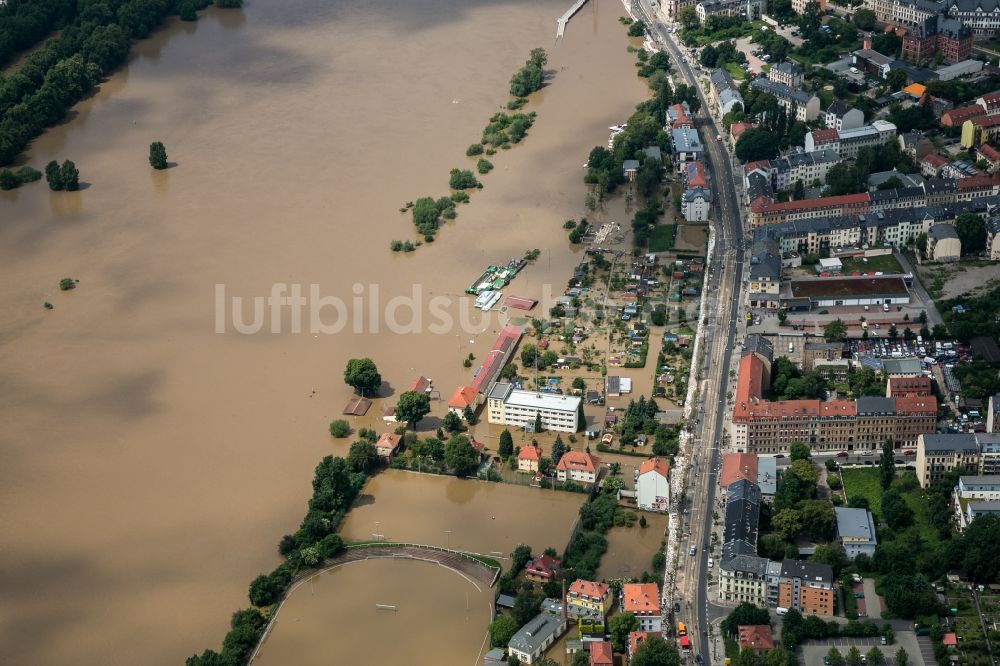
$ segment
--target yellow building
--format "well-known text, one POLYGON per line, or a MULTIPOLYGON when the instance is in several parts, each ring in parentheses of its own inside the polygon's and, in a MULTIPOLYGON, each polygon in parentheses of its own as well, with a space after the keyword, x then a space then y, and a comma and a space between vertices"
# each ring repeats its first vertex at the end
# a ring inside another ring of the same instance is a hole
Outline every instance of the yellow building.
POLYGON ((566 611, 568 615, 579 618, 603 620, 612 604, 612 597, 610 593, 610 586, 604 583, 581 580, 575 580, 569 588, 566 598, 566 611))

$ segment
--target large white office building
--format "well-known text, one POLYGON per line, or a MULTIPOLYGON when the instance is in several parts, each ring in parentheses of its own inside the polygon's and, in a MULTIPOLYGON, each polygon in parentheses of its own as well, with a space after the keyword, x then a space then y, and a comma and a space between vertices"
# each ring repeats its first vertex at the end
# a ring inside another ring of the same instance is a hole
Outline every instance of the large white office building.
POLYGON ((580 424, 581 401, 579 397, 516 389, 511 384, 498 382, 491 386, 487 395, 487 418, 489 423, 525 428, 530 431, 534 429, 539 416, 543 430, 566 432, 577 432, 580 424))

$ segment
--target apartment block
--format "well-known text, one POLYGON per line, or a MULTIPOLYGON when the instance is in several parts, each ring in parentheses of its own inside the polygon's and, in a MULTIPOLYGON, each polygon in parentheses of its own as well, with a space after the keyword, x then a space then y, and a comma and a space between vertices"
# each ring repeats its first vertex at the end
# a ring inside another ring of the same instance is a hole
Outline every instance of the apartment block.
POLYGON ((834 611, 834 602, 835 592, 833 582, 833 572, 831 566, 796 560, 785 559, 782 564, 778 587, 778 606, 788 609, 795 609, 806 615, 832 616, 834 611))
POLYGON ((917 474, 921 487, 926 488, 942 479, 954 469, 961 469, 971 473, 978 471, 980 464, 980 449, 976 436, 972 434, 945 434, 929 433, 919 436, 916 459, 917 474))
POLYGON ((520 390, 514 388, 511 384, 498 382, 491 385, 487 394, 487 418, 489 423, 513 426, 533 430, 539 416, 543 429, 571 433, 579 431, 582 418, 582 406, 580 397, 520 390))

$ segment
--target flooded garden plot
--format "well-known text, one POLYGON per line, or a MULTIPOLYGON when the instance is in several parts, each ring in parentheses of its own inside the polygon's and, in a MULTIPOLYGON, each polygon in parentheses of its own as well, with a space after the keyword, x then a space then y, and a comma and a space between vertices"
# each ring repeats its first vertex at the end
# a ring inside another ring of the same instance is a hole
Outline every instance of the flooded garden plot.
POLYGON ((638 516, 645 517, 648 525, 644 528, 637 522, 631 527, 613 527, 607 534, 608 550, 603 556, 597 576, 602 579, 628 577, 639 578, 644 571, 653 574, 652 558, 656 552, 662 550, 661 543, 664 537, 668 522, 668 515, 640 512, 638 516))
POLYGON ((585 495, 519 486, 392 470, 386 470, 369 480, 344 523, 341 533, 345 540, 371 540, 376 533, 384 539, 465 550, 483 554, 500 553, 506 557, 518 544, 527 544, 537 553, 550 546, 562 551, 568 541, 585 495))

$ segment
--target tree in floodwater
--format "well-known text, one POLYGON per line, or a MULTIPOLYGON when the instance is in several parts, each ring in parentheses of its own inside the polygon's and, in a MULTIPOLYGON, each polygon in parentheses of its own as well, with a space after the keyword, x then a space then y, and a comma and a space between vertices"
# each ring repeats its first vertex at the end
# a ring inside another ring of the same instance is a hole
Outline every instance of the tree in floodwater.
POLYGON ((64 189, 61 172, 58 162, 53 160, 46 165, 45 172, 47 183, 52 191, 60 191, 64 189))
POLYGON ((149 149, 149 164, 155 169, 159 170, 166 169, 168 165, 167 158, 167 154, 163 143, 159 141, 151 142, 149 149))
POLYGON ((79 188, 79 172, 73 161, 67 160, 62 165, 60 169, 60 177, 63 188, 67 191, 77 191, 79 188))

